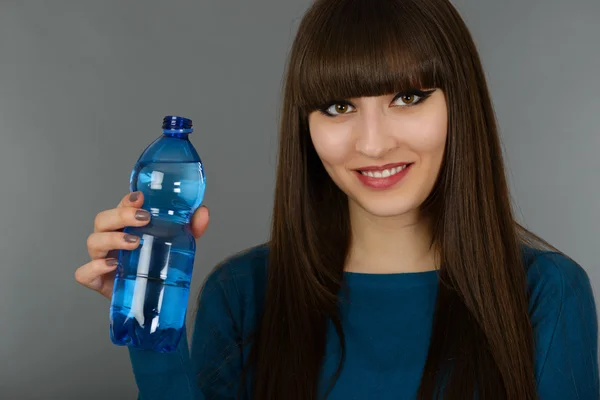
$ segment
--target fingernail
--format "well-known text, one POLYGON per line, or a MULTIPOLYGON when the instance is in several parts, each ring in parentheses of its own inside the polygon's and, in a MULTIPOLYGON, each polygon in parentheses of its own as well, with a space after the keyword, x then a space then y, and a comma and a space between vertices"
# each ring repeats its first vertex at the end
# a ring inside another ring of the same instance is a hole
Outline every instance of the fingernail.
POLYGON ((106 265, 111 267, 114 266, 118 265, 118 260, 116 259, 107 259, 106 261, 106 265))
POLYGON ((124 241, 128 243, 133 243, 137 242, 138 238, 137 236, 131 235, 129 234, 125 234, 124 237, 124 241))
POLYGON ((136 192, 131 193, 129 196, 129 201, 132 202, 136 202, 139 197, 139 192, 136 191, 136 192))
POLYGON ((137 210, 135 214, 135 218, 140 221, 148 221, 150 218, 150 214, 145 210, 137 210))

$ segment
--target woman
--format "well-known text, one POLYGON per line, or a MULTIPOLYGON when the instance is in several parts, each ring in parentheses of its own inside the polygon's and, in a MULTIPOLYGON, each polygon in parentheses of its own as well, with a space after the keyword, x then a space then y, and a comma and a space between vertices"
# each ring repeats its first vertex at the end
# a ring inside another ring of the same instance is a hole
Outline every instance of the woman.
MULTIPOLYGON (((433 399, 514 399, 598 399, 597 332, 596 307, 588 277, 580 266, 520 226, 513 217, 494 114, 478 54, 465 24, 448 0, 317 0, 305 15, 293 44, 285 84, 271 241, 229 258, 209 275, 200 296, 190 356, 184 339, 175 354, 129 350, 141 399, 300 399, 433 399)), ((77 270, 77 281, 110 297, 115 266, 108 251, 136 248, 137 243, 126 243, 119 228, 145 225, 149 216, 140 210, 144 197, 137 192, 122 200, 119 208, 99 213, 88 246, 92 261, 77 270)), ((202 207, 193 217, 192 230, 198 238, 208 225, 208 211, 202 207)))

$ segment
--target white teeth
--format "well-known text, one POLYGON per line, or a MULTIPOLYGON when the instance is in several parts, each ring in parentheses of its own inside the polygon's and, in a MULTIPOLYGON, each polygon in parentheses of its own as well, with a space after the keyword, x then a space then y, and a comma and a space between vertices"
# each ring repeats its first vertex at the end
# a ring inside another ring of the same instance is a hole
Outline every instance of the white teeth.
POLYGON ((390 176, 394 175, 400 172, 405 169, 408 165, 402 165, 404 166, 395 167, 390 169, 386 169, 382 171, 360 171, 362 174, 373 178, 386 178, 390 176))

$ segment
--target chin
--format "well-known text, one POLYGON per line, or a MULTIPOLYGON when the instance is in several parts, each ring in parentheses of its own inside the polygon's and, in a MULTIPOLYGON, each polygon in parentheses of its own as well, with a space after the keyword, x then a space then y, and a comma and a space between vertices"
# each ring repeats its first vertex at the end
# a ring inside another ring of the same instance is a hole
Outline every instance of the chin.
POLYGON ((418 205, 408 199, 404 196, 401 198, 396 198, 390 197, 377 199, 371 198, 366 198, 354 199, 353 201, 356 205, 369 214, 375 217, 382 218, 398 217, 415 213, 418 209, 418 205))

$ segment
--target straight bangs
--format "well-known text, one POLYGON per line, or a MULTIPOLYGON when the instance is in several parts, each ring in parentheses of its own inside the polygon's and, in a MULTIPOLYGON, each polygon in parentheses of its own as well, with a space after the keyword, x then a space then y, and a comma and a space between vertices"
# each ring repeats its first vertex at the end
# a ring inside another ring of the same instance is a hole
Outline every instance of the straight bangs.
POLYGON ((440 54, 432 34, 428 27, 432 25, 420 11, 409 4, 391 0, 379 0, 374 7, 371 0, 341 0, 331 6, 330 11, 308 19, 306 23, 313 26, 302 31, 312 33, 300 39, 300 58, 293 69, 296 76, 295 101, 306 114, 324 107, 332 102, 354 98, 386 95, 416 89, 445 88, 448 74, 443 67, 440 54), (351 6, 342 4, 353 2, 351 6))

